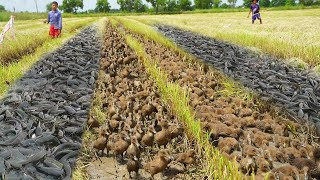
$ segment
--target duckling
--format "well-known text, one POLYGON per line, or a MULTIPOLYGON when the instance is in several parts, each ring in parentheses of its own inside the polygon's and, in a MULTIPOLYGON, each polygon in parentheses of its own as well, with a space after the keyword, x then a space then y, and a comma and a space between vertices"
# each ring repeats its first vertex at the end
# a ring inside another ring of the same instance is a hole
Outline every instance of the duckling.
POLYGON ((148 129, 147 133, 143 136, 141 140, 141 144, 143 144, 145 146, 152 146, 154 141, 154 134, 156 133, 153 126, 151 124, 148 128, 148 129))
POLYGON ((258 150, 256 150, 258 149, 250 145, 244 145, 243 150, 243 156, 248 157, 252 157, 256 155, 258 150))
POLYGON ((258 169, 258 173, 265 173, 270 171, 272 167, 272 163, 271 165, 265 158, 261 157, 259 157, 256 161, 256 162, 258 169))
POLYGON ((138 141, 141 141, 142 137, 144 132, 143 131, 139 125, 136 125, 136 126, 133 131, 133 135, 135 136, 138 141))
POLYGON ((115 139, 115 134, 111 134, 108 139, 107 142, 106 146, 107 154, 108 156, 109 154, 109 153, 112 149, 115 139))
POLYGON ((116 110, 114 106, 114 103, 112 106, 108 108, 108 114, 110 118, 116 114, 116 110))
POLYGON ((306 166, 310 168, 308 169, 312 169, 316 167, 317 167, 317 165, 313 160, 304 158, 296 158, 293 154, 289 154, 288 157, 288 161, 291 165, 295 166, 299 169, 301 170, 302 168, 306 166))
POLYGON ((218 146, 219 150, 228 154, 230 154, 233 150, 237 150, 237 149, 239 145, 238 141, 234 138, 228 137, 224 138, 219 138, 218 146))
POLYGON ((138 174, 140 166, 139 162, 137 158, 130 158, 127 162, 126 167, 129 174, 129 177, 132 178, 131 173, 132 172, 136 172, 134 173, 138 174))
POLYGON ((173 139, 183 134, 184 130, 184 128, 180 127, 177 125, 170 125, 169 127, 169 131, 171 135, 171 139, 173 139))
POLYGON ((145 164, 143 167, 146 171, 150 173, 152 177, 156 174, 161 172, 165 169, 166 169, 168 165, 171 161, 173 159, 170 155, 168 150, 164 149, 161 149, 158 153, 154 160, 151 161, 145 164))
POLYGON ((88 122, 87 123, 89 128, 98 128, 100 125, 100 123, 94 118, 90 116, 88 122))
POLYGON ((99 138, 97 139, 93 142, 93 147, 99 151, 101 151, 101 155, 103 155, 103 152, 106 147, 108 138, 109 134, 110 135, 106 128, 100 128, 99 134, 99 138))
POLYGON ((156 111, 156 106, 155 108, 152 104, 148 103, 149 104, 144 105, 141 110, 142 114, 142 118, 143 116, 144 118, 151 115, 152 113, 156 111))
POLYGON ((129 128, 134 128, 135 127, 137 123, 134 119, 132 115, 132 113, 129 113, 128 117, 126 118, 125 123, 129 125, 131 127, 129 128))
POLYGON ((123 154, 128 148, 130 144, 126 141, 126 140, 130 139, 125 135, 126 134, 120 133, 117 137, 115 142, 113 144, 112 148, 111 148, 114 153, 115 156, 120 155, 121 155, 122 161, 123 159, 123 154))
POLYGON ((134 136, 132 136, 131 139, 131 143, 126 151, 126 155, 127 154, 129 158, 131 158, 135 157, 139 159, 140 157, 140 151, 139 146, 140 146, 138 142, 136 137, 134 136))
POLYGON ((187 152, 183 153, 179 153, 176 158, 176 161, 181 163, 186 167, 187 164, 194 164, 196 161, 196 151, 192 149, 188 150, 187 152))
POLYGON ((168 131, 169 126, 168 128, 168 122, 169 121, 165 120, 160 121, 164 124, 161 124, 161 131, 155 134, 155 142, 160 146, 164 145, 162 146, 166 147, 166 146, 169 142, 171 139, 171 135, 169 129, 168 131))
POLYGON ((251 116, 253 114, 253 110, 249 108, 244 108, 240 109, 238 116, 241 117, 251 116))
POLYGON ((278 168, 272 170, 271 172, 274 174, 280 173, 286 176, 290 176, 294 177, 298 176, 299 172, 298 169, 294 166, 287 164, 285 165, 284 165, 278 168))
POLYGON ((255 172, 256 168, 256 165, 253 159, 252 158, 248 158, 248 157, 246 158, 242 158, 240 161, 240 169, 243 173, 247 174, 245 173, 252 174, 250 173, 255 172))

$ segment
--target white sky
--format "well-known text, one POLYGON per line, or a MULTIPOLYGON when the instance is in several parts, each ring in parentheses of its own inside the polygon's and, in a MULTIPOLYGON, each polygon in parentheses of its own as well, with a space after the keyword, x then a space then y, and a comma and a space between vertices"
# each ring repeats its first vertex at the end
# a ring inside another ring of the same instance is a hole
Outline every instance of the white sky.
MULTIPOLYGON (((14 6, 17 12, 22 11, 36 12, 35 3, 35 1, 37 1, 38 5, 38 8, 40 12, 45 12, 46 10, 46 4, 47 4, 53 1, 54 0, 4 0, 0 0, 0 5, 4 5, 7 10, 13 11, 14 6)), ((96 0, 84 0, 84 9, 82 10, 94 9, 96 4, 96 0)), ((109 2, 111 6, 112 9, 119 9, 119 5, 117 4, 117 0, 109 0, 109 2)), ((237 5, 238 5, 242 4, 243 0, 238 0, 237 5)), ((62 3, 62 0, 56 0, 59 4, 62 3)), ((227 0, 222 0, 223 2, 227 2, 227 0)), ((145 0, 142 1, 145 3, 145 0)))

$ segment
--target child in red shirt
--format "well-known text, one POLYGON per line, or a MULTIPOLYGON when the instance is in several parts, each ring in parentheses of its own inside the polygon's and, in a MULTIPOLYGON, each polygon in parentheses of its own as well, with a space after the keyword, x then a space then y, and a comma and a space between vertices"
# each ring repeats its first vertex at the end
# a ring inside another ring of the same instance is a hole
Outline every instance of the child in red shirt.
POLYGON ((48 14, 48 24, 50 21, 50 29, 49 34, 52 38, 56 38, 60 36, 62 27, 62 17, 61 13, 58 9, 58 4, 55 0, 53 3, 52 1, 52 12, 51 10, 48 14))

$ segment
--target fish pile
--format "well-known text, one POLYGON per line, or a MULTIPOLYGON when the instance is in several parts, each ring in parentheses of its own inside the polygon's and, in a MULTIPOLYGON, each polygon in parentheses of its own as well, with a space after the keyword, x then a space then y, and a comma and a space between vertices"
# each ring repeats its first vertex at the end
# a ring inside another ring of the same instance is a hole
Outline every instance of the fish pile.
POLYGON ((46 55, 35 64, 9 91, 7 95, 0 102, 0 174, 2 179, 71 179, 72 170, 81 146, 81 136, 85 127, 90 106, 91 99, 99 65, 101 43, 93 27, 87 27, 76 36, 68 41, 60 48, 51 53, 46 55))
POLYGON ((195 56, 204 60, 232 78, 241 82, 247 87, 256 90, 265 100, 274 102, 278 105, 285 108, 292 117, 303 122, 306 120, 320 125, 320 87, 319 78, 318 78, 310 72, 296 68, 275 59, 269 56, 265 56, 261 57, 245 49, 235 45, 217 40, 190 32, 163 25, 159 25, 158 30, 171 39, 180 46, 195 56))

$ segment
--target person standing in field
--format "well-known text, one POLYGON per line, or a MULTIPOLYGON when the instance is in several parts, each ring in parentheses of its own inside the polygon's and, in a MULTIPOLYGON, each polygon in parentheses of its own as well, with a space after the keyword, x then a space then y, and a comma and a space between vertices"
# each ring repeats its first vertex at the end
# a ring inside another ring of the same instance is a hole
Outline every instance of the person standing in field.
POLYGON ((252 13, 252 24, 254 24, 254 22, 257 18, 258 19, 260 20, 260 24, 262 24, 262 20, 259 12, 260 10, 260 8, 258 4, 257 5, 257 0, 252 0, 252 5, 251 3, 250 10, 248 15, 248 19, 249 18, 251 11, 252 13))
POLYGON ((56 38, 60 36, 62 28, 62 15, 60 11, 58 9, 58 4, 55 0, 53 3, 52 1, 52 9, 48 14, 48 23, 50 23, 50 29, 49 34, 52 38, 56 38))

